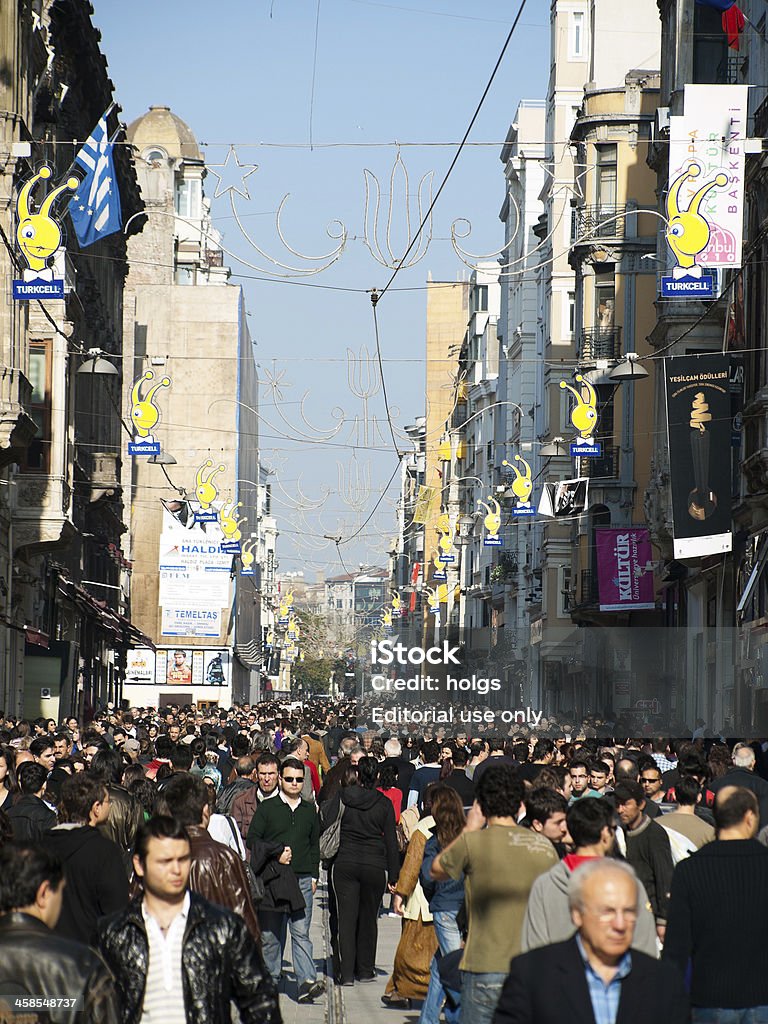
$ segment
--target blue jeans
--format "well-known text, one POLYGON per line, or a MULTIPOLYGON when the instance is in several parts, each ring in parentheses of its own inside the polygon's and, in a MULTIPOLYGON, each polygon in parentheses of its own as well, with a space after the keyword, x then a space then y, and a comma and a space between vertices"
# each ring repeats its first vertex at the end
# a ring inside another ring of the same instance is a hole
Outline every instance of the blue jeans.
POLYGON ((456 921, 456 913, 436 911, 432 914, 435 932, 438 942, 439 951, 434 956, 431 964, 429 985, 426 997, 423 1003, 419 1019, 419 1024, 439 1024, 440 1014, 445 998, 445 991, 440 979, 438 967, 440 957, 461 947, 461 936, 456 921))
POLYGON ((461 1010, 460 1024, 491 1024, 507 973, 479 973, 462 971, 461 1010))
POLYGON ((288 930, 290 930, 293 963, 294 971, 298 985, 316 980, 316 970, 313 955, 313 948, 309 935, 312 917, 313 897, 311 885, 313 880, 309 876, 297 878, 306 907, 291 915, 268 910, 259 911, 259 919, 262 932, 261 938, 263 955, 268 970, 276 985, 279 981, 288 930))
POLYGON ((692 1007, 692 1024, 768 1024, 768 1006, 757 1006, 759 1007, 734 1009, 730 1008, 702 1008, 692 1007))

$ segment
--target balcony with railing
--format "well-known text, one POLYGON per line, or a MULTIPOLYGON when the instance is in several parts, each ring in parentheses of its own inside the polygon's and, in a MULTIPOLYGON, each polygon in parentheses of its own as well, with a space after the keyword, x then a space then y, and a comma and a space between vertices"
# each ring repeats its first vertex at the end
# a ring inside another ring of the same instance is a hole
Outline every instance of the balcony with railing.
POLYGON ((622 328, 617 326, 608 327, 594 327, 582 330, 579 354, 579 360, 586 362, 605 359, 612 360, 621 358, 621 338, 622 328))
POLYGON ((582 570, 578 576, 578 584, 575 596, 574 605, 575 608, 583 608, 599 605, 599 600, 598 581, 597 574, 589 570, 582 570))
POLYGON ((602 455, 598 457, 584 457, 578 459, 580 476, 595 480, 600 479, 619 479, 620 448, 616 446, 606 446, 603 442, 602 449, 602 455))
POLYGON ((622 240, 625 234, 626 205, 592 205, 578 208, 576 212, 576 242, 589 241, 596 239, 622 240))

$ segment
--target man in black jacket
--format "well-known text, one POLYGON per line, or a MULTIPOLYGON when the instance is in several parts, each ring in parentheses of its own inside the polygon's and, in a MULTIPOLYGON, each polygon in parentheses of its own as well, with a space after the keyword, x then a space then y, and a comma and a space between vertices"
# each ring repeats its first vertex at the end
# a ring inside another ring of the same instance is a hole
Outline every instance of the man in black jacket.
POLYGON ((768 825, 768 783, 755 772, 756 757, 753 748, 745 743, 737 743, 734 748, 732 754, 733 767, 726 772, 723 776, 709 783, 709 789, 716 794, 725 787, 741 787, 753 792, 757 799, 759 807, 759 828, 768 825))
MULTIPOLYGON (((585 863, 572 874, 568 890, 571 914, 578 931, 573 939, 537 949, 514 958, 494 1015, 493 1024, 562 1024, 563 1020, 582 1023, 597 1021, 601 1024, 645 1024, 649 1021, 680 1024, 689 1022, 689 1006, 682 978, 665 964, 631 948, 637 912, 637 884, 633 869, 623 862, 602 858, 585 863)), ((462 1005, 462 1019, 471 1020, 471 1009, 462 1005)))
POLYGON ((154 817, 138 831, 133 866, 143 883, 143 892, 127 908, 99 923, 98 948, 116 978, 123 1024, 134 1024, 143 1019, 166 1021, 181 1019, 187 1024, 231 1024, 230 1002, 235 1002, 242 1024, 281 1024, 276 991, 265 968, 258 948, 240 917, 189 892, 190 846, 183 826, 169 817, 154 817))
POLYGON ((22 763, 18 769, 17 780, 22 796, 15 804, 7 808, 6 812, 12 827, 14 840, 21 842, 38 842, 45 831, 53 827, 57 820, 56 814, 43 800, 47 785, 48 769, 44 766, 33 761, 22 763))
POLYGON ((99 827, 109 814, 111 806, 106 784, 84 772, 66 779, 62 786, 60 802, 61 823, 45 834, 42 841, 63 863, 66 882, 62 910, 55 930, 61 937, 91 944, 95 937, 97 919, 124 907, 128 901, 128 882, 120 848, 103 834, 99 827))
POLYGON ((14 1005, 13 994, 19 998, 52 995, 77 1000, 71 1010, 60 1010, 54 1019, 62 1024, 116 1024, 120 1019, 113 979, 102 960, 86 945, 61 938, 53 934, 61 909, 65 886, 62 865, 49 851, 37 845, 7 844, 0 852, 0 993, 0 1018, 5 1019, 48 1020, 48 1013, 38 1015, 21 1005, 14 1005))
POLYGON ((768 904, 768 851, 755 838, 758 820, 758 801, 750 790, 727 786, 718 792, 714 809, 717 838, 678 864, 673 875, 668 925, 663 957, 678 968, 682 978, 691 962, 692 972, 690 989, 694 1020, 755 1020, 768 1019, 768 973, 765 968, 765 952, 768 947, 768 918, 762 909, 768 904))

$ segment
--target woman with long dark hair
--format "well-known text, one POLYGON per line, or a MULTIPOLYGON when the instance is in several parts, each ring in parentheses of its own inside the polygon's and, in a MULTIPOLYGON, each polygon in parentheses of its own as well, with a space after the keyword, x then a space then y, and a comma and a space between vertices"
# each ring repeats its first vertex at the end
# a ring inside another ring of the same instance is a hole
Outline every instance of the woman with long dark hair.
POLYGON ((15 760, 15 754, 12 747, 4 746, 0 746, 0 807, 7 811, 11 804, 13 795, 16 789, 15 760))
POLYGON ((441 1011, 445 998, 445 991, 440 978, 439 965, 441 957, 461 947, 461 936, 457 921, 457 916, 464 899, 464 879, 435 882, 430 875, 431 864, 437 854, 448 847, 462 832, 466 823, 463 802, 457 790, 447 784, 435 784, 431 790, 431 812, 435 822, 432 834, 426 843, 420 875, 420 881, 429 905, 438 944, 438 951, 432 960, 429 985, 419 1019, 419 1024, 439 1024, 441 1011))
POLYGON ((374 758, 365 757, 357 765, 356 784, 348 784, 340 790, 326 816, 328 822, 335 821, 339 813, 334 813, 336 800, 343 804, 339 848, 331 869, 331 879, 336 904, 338 936, 338 954, 335 974, 338 985, 352 986, 355 980, 365 982, 374 980, 378 933, 377 920, 379 906, 389 878, 390 885, 397 875, 399 867, 399 856, 395 828, 394 810, 390 801, 376 789, 378 766, 374 758))

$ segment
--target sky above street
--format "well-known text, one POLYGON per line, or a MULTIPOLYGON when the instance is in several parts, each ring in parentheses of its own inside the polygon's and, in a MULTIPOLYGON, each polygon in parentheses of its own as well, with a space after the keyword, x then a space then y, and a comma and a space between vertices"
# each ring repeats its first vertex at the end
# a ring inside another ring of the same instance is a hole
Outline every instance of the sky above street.
MULTIPOLYGON (((419 0, 414 6, 366 0, 230 0, 215 6, 194 0, 136 0, 128 7, 111 0, 94 0, 94 15, 124 121, 129 122, 153 105, 166 104, 192 128, 208 165, 221 165, 234 145, 220 188, 236 184, 249 198, 230 190, 213 200, 217 180, 209 174, 205 186, 236 283, 243 285, 262 384, 260 395, 262 462, 275 471, 274 508, 281 534, 278 546, 281 571, 303 570, 323 576, 354 569, 362 562, 385 565, 389 538, 394 535, 397 475, 373 518, 354 541, 340 545, 344 564, 324 533, 347 538, 367 519, 396 467, 374 364, 375 342, 369 288, 382 288, 392 273, 373 258, 365 239, 373 247, 376 180, 380 186, 377 239, 384 246, 389 218, 390 176, 399 153, 390 230, 396 256, 407 248, 403 166, 408 172, 411 232, 419 224, 419 182, 432 170, 438 187, 491 73, 519 4, 488 3, 470 5, 454 0, 419 0), (280 223, 285 241, 297 253, 315 258, 338 248, 339 220, 348 232, 344 251, 331 266, 312 276, 292 277, 269 259, 306 271, 331 261, 302 259, 285 247, 275 228, 275 213, 287 193, 280 223)), ((424 411, 426 279, 457 280, 471 273, 451 247, 451 224, 459 218, 471 220, 472 230, 463 247, 481 257, 498 251, 505 241, 498 214, 504 199, 504 176, 499 154, 519 99, 543 99, 549 68, 548 10, 541 0, 530 0, 464 152, 435 209, 432 239, 422 260, 402 271, 378 308, 387 392, 397 427, 408 424, 424 411)), ((420 193, 427 208, 427 184, 420 193)))

